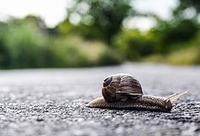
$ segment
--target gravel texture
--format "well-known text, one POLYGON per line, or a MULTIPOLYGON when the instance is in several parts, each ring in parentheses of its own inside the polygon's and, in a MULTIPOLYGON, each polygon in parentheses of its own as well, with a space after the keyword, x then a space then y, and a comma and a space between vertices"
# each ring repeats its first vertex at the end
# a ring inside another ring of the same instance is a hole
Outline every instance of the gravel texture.
POLYGON ((176 67, 159 65, 135 64, 124 64, 124 65, 112 67, 73 69, 48 69, 26 70, 16 70, 0 71, 0 136, 64 136, 68 135, 81 136, 106 136, 111 135, 120 136, 124 136, 128 135, 133 136, 146 136, 181 135, 186 136, 190 135, 195 136, 200 136, 200 67, 176 67), (103 79, 108 75, 117 73, 130 73, 141 82, 145 94, 165 96, 179 91, 190 90, 189 94, 183 97, 178 102, 177 106, 169 113, 142 111, 118 110, 94 109, 88 108, 84 105, 94 98, 101 95, 101 88, 103 79))

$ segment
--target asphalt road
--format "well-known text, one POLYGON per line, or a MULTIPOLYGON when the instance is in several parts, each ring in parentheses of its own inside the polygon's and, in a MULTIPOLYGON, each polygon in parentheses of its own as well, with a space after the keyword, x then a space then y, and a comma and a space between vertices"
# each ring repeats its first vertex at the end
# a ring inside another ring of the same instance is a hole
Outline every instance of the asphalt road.
POLYGON ((75 69, 48 69, 26 70, 16 70, 0 71, 0 136, 64 136, 68 135, 81 136, 106 136, 110 135, 114 136, 124 136, 128 135, 133 136, 146 136, 181 135, 186 136, 190 135, 195 136, 200 136, 200 67, 177 67, 158 65, 136 64, 124 64, 124 65, 112 67, 75 69), (145 94, 165 96, 177 92, 188 90, 190 91, 188 95, 184 96, 173 109, 171 113, 154 112, 144 111, 115 110, 95 109, 88 108, 84 105, 94 98, 101 95, 101 90, 102 82, 105 76, 117 73, 130 73, 141 82, 145 94))

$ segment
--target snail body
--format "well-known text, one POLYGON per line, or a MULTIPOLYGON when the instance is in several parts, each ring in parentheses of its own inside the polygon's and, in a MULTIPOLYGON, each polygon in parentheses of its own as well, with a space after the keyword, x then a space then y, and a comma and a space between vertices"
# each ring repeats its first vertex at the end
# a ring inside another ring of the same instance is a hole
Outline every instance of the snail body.
POLYGON ((184 92, 176 94, 166 97, 156 96, 152 96, 144 95, 142 89, 141 85, 138 80, 137 80, 130 75, 124 74, 116 74, 118 75, 113 75, 106 78, 103 83, 102 93, 103 97, 99 97, 93 100, 87 104, 87 107, 94 108, 98 108, 119 109, 124 109, 143 110, 160 111, 167 112, 171 111, 171 110, 177 99, 181 96, 187 92, 184 92))

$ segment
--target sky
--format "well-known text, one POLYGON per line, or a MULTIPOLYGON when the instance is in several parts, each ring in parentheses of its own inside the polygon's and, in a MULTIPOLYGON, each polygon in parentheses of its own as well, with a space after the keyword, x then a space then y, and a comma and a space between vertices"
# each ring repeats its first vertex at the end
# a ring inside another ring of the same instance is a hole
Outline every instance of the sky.
MULTIPOLYGON (((0 20, 5 20, 10 16, 16 17, 18 18, 22 18, 30 14, 39 16, 44 19, 45 23, 50 27, 53 27, 64 19, 66 14, 66 8, 70 6, 71 5, 73 0, 0 0, 0 20)), ((177 3, 177 0, 134 0, 134 4, 136 9, 142 12, 148 12, 155 13, 161 17, 161 18, 166 19, 170 18, 171 15, 170 10, 175 7, 176 7, 177 3)), ((142 30, 144 30, 148 29, 154 25, 154 23, 152 19, 148 18, 130 18, 132 19, 127 19, 127 21, 125 21, 125 26, 130 27, 136 27, 142 30)))

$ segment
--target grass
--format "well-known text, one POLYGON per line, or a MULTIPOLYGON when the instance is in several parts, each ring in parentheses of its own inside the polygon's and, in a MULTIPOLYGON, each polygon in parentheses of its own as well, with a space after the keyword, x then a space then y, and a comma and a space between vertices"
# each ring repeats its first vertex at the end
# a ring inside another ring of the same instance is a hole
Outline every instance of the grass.
POLYGON ((116 57, 117 55, 116 53, 103 43, 99 41, 87 41, 77 36, 71 36, 67 37, 63 37, 58 39, 53 39, 52 43, 49 47, 50 57, 52 59, 51 62, 53 62, 51 66, 56 67, 82 67, 95 66, 110 65, 117 64, 121 63, 121 59, 120 57, 116 57))
POLYGON ((153 55, 142 60, 145 62, 158 63, 165 63, 175 65, 196 65, 200 64, 200 47, 194 46, 193 47, 189 47, 185 48, 175 51, 174 51, 167 55, 153 55))

